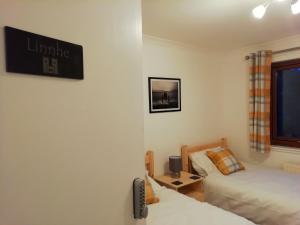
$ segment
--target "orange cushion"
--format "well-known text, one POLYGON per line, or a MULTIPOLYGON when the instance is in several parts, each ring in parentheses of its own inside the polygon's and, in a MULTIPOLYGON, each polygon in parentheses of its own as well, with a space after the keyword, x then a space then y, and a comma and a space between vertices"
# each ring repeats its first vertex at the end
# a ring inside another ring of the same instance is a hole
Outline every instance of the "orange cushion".
POLYGON ((151 204, 159 202, 159 198, 155 197, 154 192, 151 185, 148 181, 149 180, 145 179, 145 198, 146 204, 151 204))
POLYGON ((242 170, 246 169, 245 168, 235 157, 233 153, 228 149, 223 149, 225 150, 207 151, 207 155, 216 166, 222 174, 227 175, 242 170))

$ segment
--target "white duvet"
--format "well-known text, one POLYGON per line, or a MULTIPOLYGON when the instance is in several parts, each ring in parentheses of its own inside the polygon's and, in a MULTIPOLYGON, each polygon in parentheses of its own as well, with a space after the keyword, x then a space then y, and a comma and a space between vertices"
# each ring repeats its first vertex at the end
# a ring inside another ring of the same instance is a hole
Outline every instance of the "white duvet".
POLYGON ((186 196, 169 189, 162 189, 159 194, 160 202, 148 206, 149 212, 147 220, 147 225, 254 225, 253 223, 241 217, 206 203, 202 203, 186 196))
POLYGON ((212 173, 205 179, 204 183, 205 197, 206 201, 221 208, 226 209, 251 220, 258 224, 265 225, 300 225, 300 175, 289 173, 275 169, 270 169, 249 164, 245 164, 246 170, 235 173, 228 176, 225 176, 219 173, 212 173))

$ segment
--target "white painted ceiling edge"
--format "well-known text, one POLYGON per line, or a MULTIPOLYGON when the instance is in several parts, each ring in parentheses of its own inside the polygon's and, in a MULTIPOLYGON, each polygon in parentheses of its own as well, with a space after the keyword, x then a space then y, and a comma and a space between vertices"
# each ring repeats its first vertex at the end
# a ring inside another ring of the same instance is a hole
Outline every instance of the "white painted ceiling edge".
POLYGON ((290 1, 276 2, 270 6, 263 19, 259 20, 255 19, 252 15, 252 9, 258 5, 264 3, 264 0, 245 0, 241 1, 231 0, 211 0, 207 1, 201 0, 143 0, 143 33, 148 36, 153 36, 171 40, 178 42, 188 43, 190 45, 197 46, 202 49, 219 50, 231 50, 283 38, 289 36, 300 34, 300 14, 293 15, 290 10, 290 1))

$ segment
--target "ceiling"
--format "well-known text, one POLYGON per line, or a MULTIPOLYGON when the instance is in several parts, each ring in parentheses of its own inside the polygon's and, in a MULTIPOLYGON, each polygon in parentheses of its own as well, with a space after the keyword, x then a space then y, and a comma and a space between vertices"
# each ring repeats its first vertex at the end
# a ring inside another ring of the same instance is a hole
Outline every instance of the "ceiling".
POLYGON ((186 43, 204 48, 220 50, 225 50, 237 48, 273 40, 300 33, 300 14, 296 15, 292 14, 290 8, 290 1, 278 2, 274 0, 268 9, 263 19, 257 20, 252 16, 251 12, 254 7, 266 1, 264 0, 142 0, 143 12, 143 32, 144 34, 186 43))

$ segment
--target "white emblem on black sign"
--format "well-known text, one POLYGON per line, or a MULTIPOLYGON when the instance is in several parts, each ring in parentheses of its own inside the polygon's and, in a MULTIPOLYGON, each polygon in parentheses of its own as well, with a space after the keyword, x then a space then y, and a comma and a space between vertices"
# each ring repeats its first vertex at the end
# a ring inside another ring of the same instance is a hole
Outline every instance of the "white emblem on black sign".
POLYGON ((55 58, 43 57, 43 72, 46 73, 52 74, 54 75, 58 74, 58 60, 55 58))

